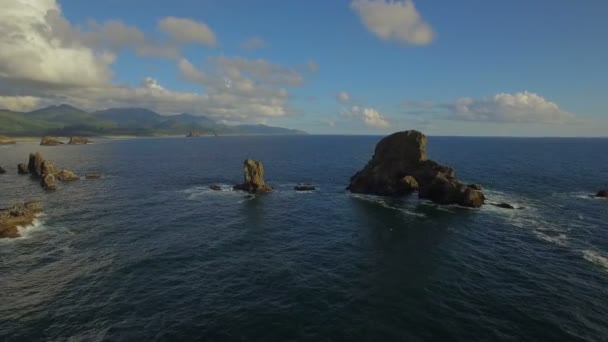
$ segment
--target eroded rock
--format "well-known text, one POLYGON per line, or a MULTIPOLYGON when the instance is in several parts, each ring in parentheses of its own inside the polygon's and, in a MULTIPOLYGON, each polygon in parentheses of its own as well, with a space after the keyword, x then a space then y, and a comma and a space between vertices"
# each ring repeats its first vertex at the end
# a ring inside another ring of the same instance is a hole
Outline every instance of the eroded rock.
POLYGON ((481 191, 457 181, 453 169, 428 159, 426 152, 426 135, 413 130, 395 133, 384 138, 376 145, 374 156, 363 169, 353 176, 347 189, 352 192, 388 196, 402 196, 413 192, 417 190, 420 198, 424 198, 440 204, 455 204, 470 207, 481 207, 485 201, 485 197, 481 191))
POLYGON ((83 137, 81 137, 73 136, 75 137, 71 137, 68 143, 70 145, 81 145, 93 143, 91 141, 83 137))
POLYGON ((264 193, 271 192, 272 188, 265 183, 264 178, 264 168, 262 163, 258 161, 247 159, 244 163, 244 183, 234 186, 234 190, 239 190, 246 191, 252 193, 264 193))
POLYGON ((22 163, 21 163, 17 165, 18 173, 18 174, 23 175, 29 174, 28 166, 26 164, 22 163))
POLYGON ((60 181, 73 181, 80 180, 80 177, 71 171, 67 170, 62 170, 56 174, 56 178, 60 181))
POLYGON ((608 190, 601 190, 597 192, 596 197, 607 198, 608 198, 608 190))

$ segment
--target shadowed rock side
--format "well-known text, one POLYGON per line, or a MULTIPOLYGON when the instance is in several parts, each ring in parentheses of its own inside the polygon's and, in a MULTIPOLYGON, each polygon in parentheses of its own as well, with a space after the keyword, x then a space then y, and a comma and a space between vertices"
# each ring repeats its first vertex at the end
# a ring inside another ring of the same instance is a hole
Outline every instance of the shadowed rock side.
POLYGON ((608 190, 600 190, 596 195, 596 197, 604 198, 608 198, 608 190))
POLYGON ((0 174, 2 174, 6 173, 6 170, 0 166, 0 174))
POLYGON ((16 204, 9 208, 0 209, 0 238, 15 238, 20 237, 18 228, 32 224, 37 214, 43 211, 39 202, 27 202, 16 204))
POLYGON ((74 136, 76 137, 71 137, 68 143, 70 145, 79 145, 90 144, 91 142, 91 141, 85 138, 81 137, 78 137, 74 136))
POLYGON ((428 159, 426 153, 426 136, 418 131, 411 130, 392 134, 384 138, 377 144, 373 158, 368 163, 365 168, 353 176, 347 189, 352 192, 385 196, 402 196, 417 191, 420 198, 428 199, 439 204, 456 204, 468 207, 481 207, 485 201, 485 197, 481 191, 457 181, 453 169, 428 159))
POLYGON ((29 174, 28 166, 26 164, 22 163, 18 164, 18 174, 24 175, 29 174))
POLYGON ((239 190, 246 191, 252 193, 264 193, 271 192, 272 188, 265 183, 264 178, 264 168, 262 163, 258 161, 247 159, 244 163, 244 182, 245 183, 233 186, 235 190, 239 190))
POLYGON ((64 143, 57 139, 58 138, 50 137, 43 137, 41 140, 40 145, 43 146, 56 146, 64 143))

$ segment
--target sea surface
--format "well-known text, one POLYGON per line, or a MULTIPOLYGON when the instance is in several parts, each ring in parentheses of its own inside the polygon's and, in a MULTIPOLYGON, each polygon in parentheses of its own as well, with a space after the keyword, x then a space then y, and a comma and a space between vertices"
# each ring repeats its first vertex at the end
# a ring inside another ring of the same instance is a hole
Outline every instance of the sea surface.
POLYGON ((608 139, 551 139, 429 137, 428 157, 455 168, 460 180, 482 184, 490 201, 511 203, 522 209, 512 210, 488 206, 479 209, 439 206, 411 197, 395 199, 345 193, 349 178, 370 159, 379 136, 258 136, 254 137, 146 138, 123 140, 96 140, 94 145, 45 147, 29 142, 0 147, 0 164, 10 172, 0 176, 0 208, 21 200, 40 199, 45 212, 32 226, 23 228, 23 238, 0 241, 0 341, 516 341, 608 341, 608 201, 588 197, 601 188, 608 188, 608 139), (58 192, 44 193, 35 180, 16 174, 16 165, 37 150, 60 167, 80 173, 98 172, 103 178, 61 184, 58 192), (264 161, 267 182, 276 189, 272 194, 254 196, 229 189, 242 180, 242 163, 247 157, 264 161), (298 193, 292 189, 299 182, 316 183, 318 191, 298 193), (226 190, 217 193, 208 189, 211 184, 221 184, 226 190))

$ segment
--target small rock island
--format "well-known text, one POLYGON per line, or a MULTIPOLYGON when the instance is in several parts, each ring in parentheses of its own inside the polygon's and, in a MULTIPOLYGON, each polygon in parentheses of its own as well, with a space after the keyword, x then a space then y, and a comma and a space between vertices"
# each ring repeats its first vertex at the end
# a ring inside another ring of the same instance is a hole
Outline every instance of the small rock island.
POLYGON ((427 139, 425 135, 415 130, 394 133, 384 138, 376 145, 374 156, 363 169, 353 176, 347 189, 354 193, 370 194, 384 196, 402 196, 417 191, 419 198, 428 199, 439 204, 454 204, 473 208, 481 207, 485 202, 485 195, 475 187, 463 184, 456 179, 454 170, 431 160, 427 159, 426 148, 427 139))
POLYGON ((26 202, 16 204, 8 208, 0 209, 0 238, 16 238, 21 236, 18 227, 21 227, 31 225, 36 217, 42 210, 42 208, 39 202, 26 202))
POLYGON ((68 143, 70 145, 83 145, 90 144, 93 142, 83 137, 73 136, 75 137, 71 137, 68 143))
POLYGON ((608 198, 608 190, 602 190, 598 191, 596 195, 595 196, 595 197, 602 198, 608 198))
MULTIPOLYGON (((57 189, 57 180, 62 181, 71 181, 78 180, 81 178, 69 170, 64 170, 58 171, 54 164, 44 158, 39 152, 29 154, 29 160, 27 170, 32 177, 41 179, 41 186, 46 190, 52 191, 57 189)), ((18 166, 20 174, 23 167, 22 163, 18 166)))
POLYGON ((58 145, 65 144, 58 139, 59 138, 51 137, 43 137, 41 140, 40 145, 43 146, 56 146, 58 145))
POLYGON ((0 136, 0 145, 16 144, 14 143, 16 142, 8 137, 4 136, 0 136))
POLYGON ((265 183, 264 178, 264 169, 263 164, 259 161, 255 161, 250 159, 244 160, 244 183, 234 186, 234 190, 239 190, 246 191, 252 193, 267 193, 272 191, 272 188, 265 183))

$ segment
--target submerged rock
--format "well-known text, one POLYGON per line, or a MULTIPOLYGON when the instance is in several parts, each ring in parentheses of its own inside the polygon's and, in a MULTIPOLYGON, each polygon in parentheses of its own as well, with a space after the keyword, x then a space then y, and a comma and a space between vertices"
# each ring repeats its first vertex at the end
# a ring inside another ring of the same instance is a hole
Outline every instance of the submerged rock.
POLYGON ((608 198, 608 190, 600 190, 596 195, 596 197, 607 198, 608 198))
POLYGON ((26 226, 32 224, 37 214, 41 212, 42 208, 39 202, 27 202, 25 203, 20 203, 4 209, 0 209, 0 238, 16 238, 20 236, 18 228, 20 226, 26 226))
POLYGON ((41 140, 40 145, 43 146, 56 146, 64 143, 54 137, 43 137, 41 140))
POLYGON ((470 207, 481 207, 485 201, 485 197, 481 191, 457 181, 453 169, 427 159, 426 148, 427 136, 417 131, 412 130, 392 134, 382 139, 376 146, 374 156, 363 169, 353 176, 347 189, 352 192, 385 196, 402 196, 413 192, 417 190, 420 198, 424 198, 440 204, 455 204, 470 207))
POLYGON ((6 170, 0 166, 0 174, 2 174, 6 173, 6 170))
POLYGON ((211 185, 210 184, 209 189, 216 191, 221 191, 223 190, 221 186, 217 185, 211 185))
POLYGON ((56 174, 56 176, 59 181, 73 181, 80 180, 80 177, 71 171, 67 170, 62 170, 56 174))
POLYGON ((511 204, 504 202, 500 202, 502 203, 490 203, 493 205, 500 208, 507 209, 517 209, 517 207, 511 204))
POLYGON ((246 191, 252 193, 264 193, 271 192, 272 188, 265 183, 264 178, 264 168, 262 163, 258 161, 247 159, 244 163, 244 182, 245 183, 233 186, 235 190, 239 190, 246 191))
POLYGON ((22 175, 29 174, 29 171, 27 165, 23 163, 19 163, 17 169, 18 167, 18 174, 22 175))
POLYGON ((70 145, 80 145, 93 143, 91 141, 83 137, 71 137, 68 143, 70 145))
POLYGON ((294 187, 294 189, 297 191, 312 191, 316 190, 316 187, 314 185, 308 184, 299 184, 294 187))
POLYGON ((87 173, 89 174, 85 174, 85 179, 98 179, 102 177, 98 174, 92 173, 87 173))

